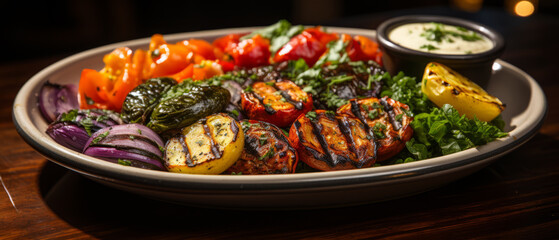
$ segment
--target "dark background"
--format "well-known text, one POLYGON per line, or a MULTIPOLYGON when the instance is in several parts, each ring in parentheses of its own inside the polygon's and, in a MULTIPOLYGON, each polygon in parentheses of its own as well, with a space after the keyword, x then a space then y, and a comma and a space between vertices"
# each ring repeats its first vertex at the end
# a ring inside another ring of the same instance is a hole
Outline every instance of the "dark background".
POLYGON ((286 19, 295 24, 342 26, 376 28, 380 22, 362 22, 361 18, 375 14, 380 15, 379 20, 402 14, 424 13, 456 16, 482 22, 503 32, 515 27, 514 21, 522 22, 535 16, 550 15, 559 15, 559 1, 549 0, 537 0, 536 15, 525 18, 517 17, 506 11, 509 0, 484 0, 481 9, 474 11, 466 11, 456 7, 457 3, 473 0, 392 0, 379 1, 363 0, 344 1, 340 0, 242 1, 188 1, 150 0, 134 1, 130 0, 32 1, 18 1, 10 0, 3 3, 0 18, 2 35, 0 45, 4 48, 0 63, 4 63, 40 57, 63 56, 111 43, 139 38, 149 37, 156 33, 164 34, 233 27, 270 25, 281 19, 286 19))

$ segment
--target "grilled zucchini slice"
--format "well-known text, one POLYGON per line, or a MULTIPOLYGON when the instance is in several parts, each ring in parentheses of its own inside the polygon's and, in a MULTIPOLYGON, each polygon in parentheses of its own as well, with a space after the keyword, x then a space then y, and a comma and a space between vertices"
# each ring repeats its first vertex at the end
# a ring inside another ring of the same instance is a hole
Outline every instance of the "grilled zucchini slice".
POLYGON ((497 98, 491 95, 478 85, 457 72, 442 64, 433 62, 427 64, 422 81, 422 91, 429 99, 439 107, 441 107, 445 104, 450 104, 461 114, 471 119, 475 117, 480 120, 488 122, 492 120, 496 117, 505 109, 505 105, 497 98))

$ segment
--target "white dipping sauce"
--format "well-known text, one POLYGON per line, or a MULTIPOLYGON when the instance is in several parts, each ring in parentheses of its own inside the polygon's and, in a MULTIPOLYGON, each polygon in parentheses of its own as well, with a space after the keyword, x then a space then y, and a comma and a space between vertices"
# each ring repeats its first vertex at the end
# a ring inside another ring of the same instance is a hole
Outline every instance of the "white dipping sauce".
POLYGON ((493 42, 483 35, 460 27, 437 23, 412 23, 399 26, 391 31, 387 37, 393 42, 404 47, 415 50, 425 52, 441 54, 463 55, 479 53, 487 51, 493 48, 493 42))

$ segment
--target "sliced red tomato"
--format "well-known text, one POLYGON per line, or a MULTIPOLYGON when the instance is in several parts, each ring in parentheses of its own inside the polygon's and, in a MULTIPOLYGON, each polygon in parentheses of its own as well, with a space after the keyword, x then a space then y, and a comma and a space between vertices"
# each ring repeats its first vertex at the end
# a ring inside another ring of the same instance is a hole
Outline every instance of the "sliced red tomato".
POLYGON ((281 129, 274 125, 266 122, 251 120, 244 120, 240 123, 244 131, 245 141, 244 148, 240 158, 228 169, 225 172, 225 174, 241 174, 245 175, 264 174, 275 174, 294 173, 297 165, 298 159, 297 153, 281 129))
POLYGON ((327 49, 327 43, 338 39, 337 35, 333 33, 326 33, 319 27, 311 28, 305 29, 302 33, 295 36, 285 45, 279 50, 273 58, 274 62, 281 62, 291 60, 296 60, 303 58, 308 66, 313 66, 316 62, 327 49))
POLYGON ((290 129, 289 136, 290 141, 297 150, 299 159, 311 167, 318 170, 325 171, 363 168, 372 166, 376 160, 376 146, 371 135, 366 130, 365 125, 356 118, 345 115, 338 115, 331 111, 320 110, 316 110, 300 116, 293 124, 290 129))
POLYGON ((287 127, 300 115, 305 113, 311 110, 313 105, 311 95, 303 91, 299 86, 288 80, 283 80, 278 82, 257 82, 251 85, 250 89, 245 89, 241 95, 241 107, 250 119, 258 120, 268 122, 274 124, 279 127, 287 127))
POLYGON ((373 132, 376 142, 379 144, 377 161, 384 161, 394 156, 398 153, 405 147, 405 143, 410 140, 413 135, 413 130, 410 124, 413 118, 405 113, 410 108, 406 105, 390 98, 386 97, 380 99, 372 97, 358 100, 354 99, 350 100, 350 103, 342 106, 337 110, 337 114, 345 114, 358 119, 365 124, 369 131, 373 132))

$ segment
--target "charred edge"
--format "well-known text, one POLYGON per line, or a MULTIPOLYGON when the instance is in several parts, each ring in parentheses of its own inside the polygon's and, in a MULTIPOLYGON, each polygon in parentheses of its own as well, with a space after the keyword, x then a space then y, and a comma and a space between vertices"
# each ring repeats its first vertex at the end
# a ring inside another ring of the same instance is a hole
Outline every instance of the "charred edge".
MULTIPOLYGON (((289 141, 286 137, 282 132, 281 130, 271 125, 267 127, 273 134, 275 138, 281 141, 287 145, 288 150, 295 152, 295 150, 291 145, 289 141)), ((298 123, 298 121, 295 122, 298 123)), ((297 126, 296 127, 298 130, 297 126)), ((300 124, 299 125, 300 127, 300 124)))
POLYGON ((300 130, 301 126, 301 123, 297 120, 292 124, 294 124, 297 135, 297 137, 299 140, 299 142, 303 143, 306 141, 302 138, 302 134, 300 130))
POLYGON ((212 154, 214 155, 214 159, 220 159, 221 157, 221 153, 217 147, 215 142, 208 127, 206 123, 206 119, 204 119, 202 124, 203 126, 205 135, 210 139, 210 143, 212 154))
POLYGON ((248 132, 245 136, 245 138, 244 151, 253 156, 260 157, 260 155, 257 149, 258 149, 259 146, 258 139, 254 138, 252 134, 248 134, 248 132))
POLYGON ((237 125, 236 121, 233 119, 231 119, 230 124, 230 129, 231 129, 233 133, 233 137, 232 141, 235 142, 237 138, 239 131, 239 127, 237 125))
POLYGON ((354 100, 350 100, 351 111, 361 122, 363 124, 366 131, 368 135, 367 137, 372 140, 370 141, 372 142, 377 142, 373 140, 375 139, 374 134, 372 130, 369 125, 368 125, 366 120, 362 114, 360 108, 359 104, 353 99, 354 100))
POLYGON ((322 126, 320 123, 316 123, 315 121, 309 120, 312 127, 312 133, 316 136, 319 143, 324 152, 324 157, 318 158, 316 159, 326 162, 329 166, 333 167, 337 165, 337 160, 335 160, 330 151, 324 135, 321 134, 322 126))
POLYGON ((390 121, 396 131, 399 131, 402 127, 401 123, 395 119, 395 115, 394 108, 386 102, 386 101, 384 98, 379 100, 380 104, 383 105, 385 111, 388 113, 390 121))
POLYGON ((192 162, 192 158, 191 158, 189 149, 186 143, 186 141, 185 136, 181 136, 183 137, 180 137, 180 142, 182 146, 185 158, 185 164, 190 167, 194 167, 196 165, 192 162))
POLYGON ((257 94, 253 92, 249 94, 251 94, 257 99, 258 99, 260 103, 264 106, 266 112, 271 115, 276 113, 276 110, 271 107, 270 105, 264 104, 264 98, 257 94))
POLYGON ((287 102, 292 104, 298 110, 302 110, 303 108, 303 102, 301 101, 297 101, 293 100, 289 94, 287 92, 280 90, 281 94, 281 96, 285 98, 287 102))
POLYGON ((347 117, 344 116, 343 119, 337 119, 337 122, 340 129, 346 140, 348 147, 350 151, 354 152, 357 158, 357 162, 353 161, 351 161, 354 166, 360 169, 363 165, 365 163, 361 161, 362 157, 357 150, 355 142, 351 133, 351 131, 348 125, 347 117))

